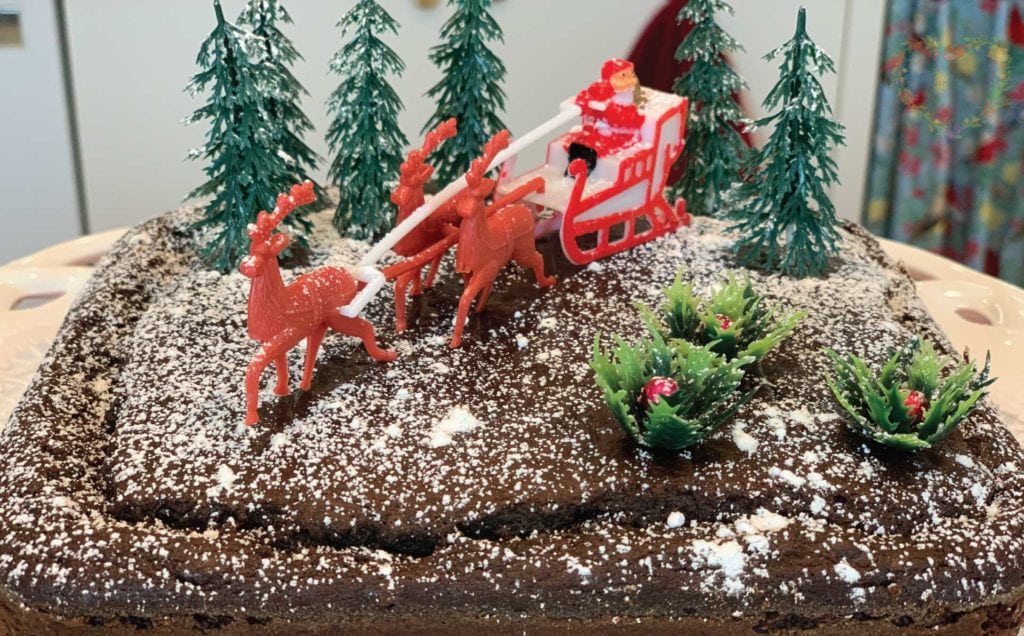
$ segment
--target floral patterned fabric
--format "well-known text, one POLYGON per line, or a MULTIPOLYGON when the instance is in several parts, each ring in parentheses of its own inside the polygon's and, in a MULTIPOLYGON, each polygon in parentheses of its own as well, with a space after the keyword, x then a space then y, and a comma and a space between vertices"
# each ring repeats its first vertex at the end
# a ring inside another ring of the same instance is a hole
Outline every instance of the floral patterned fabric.
POLYGON ((1024 285, 1024 22, 1021 15, 1024 0, 890 0, 882 63, 882 81, 878 94, 873 152, 867 187, 865 223, 875 233, 926 248, 1018 285, 1024 285))

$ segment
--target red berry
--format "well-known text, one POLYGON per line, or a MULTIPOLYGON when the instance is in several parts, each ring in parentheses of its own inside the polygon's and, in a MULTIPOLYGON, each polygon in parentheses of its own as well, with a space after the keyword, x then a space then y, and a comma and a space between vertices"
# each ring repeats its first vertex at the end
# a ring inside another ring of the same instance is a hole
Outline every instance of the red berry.
POLYGON ((659 401, 662 396, 670 396, 676 393, 679 389, 679 385, 674 379, 667 377, 654 377, 644 385, 640 399, 640 405, 645 409, 659 401))
POLYGON ((732 324, 730 317, 724 314, 716 314, 716 318, 718 322, 720 329, 724 331, 729 329, 732 324))
POLYGON ((912 421, 917 422, 923 419, 927 401, 923 393, 912 389, 906 396, 904 400, 904 405, 908 408, 908 413, 912 421))

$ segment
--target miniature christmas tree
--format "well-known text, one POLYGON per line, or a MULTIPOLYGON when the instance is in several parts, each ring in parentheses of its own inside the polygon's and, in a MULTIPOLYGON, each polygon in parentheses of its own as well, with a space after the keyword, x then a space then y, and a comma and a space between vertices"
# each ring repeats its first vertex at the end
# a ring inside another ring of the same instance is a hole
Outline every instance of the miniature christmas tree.
MULTIPOLYGON (((303 59, 290 40, 279 28, 278 24, 291 24, 292 20, 285 8, 276 0, 249 0, 236 22, 241 25, 248 26, 260 39, 262 51, 263 90, 267 96, 266 104, 268 123, 274 130, 275 143, 289 165, 291 174, 287 183, 280 184, 279 190, 284 192, 290 184, 312 181, 310 173, 315 172, 321 159, 304 141, 303 135, 314 127, 300 106, 301 97, 309 94, 289 69, 296 61, 303 59)), ((326 194, 318 184, 315 188, 318 201, 327 201, 326 194)))
POLYGON ((764 148, 754 153, 747 169, 750 179, 739 186, 732 217, 736 222, 732 228, 741 234, 735 246, 744 262, 799 277, 822 274, 827 268, 829 257, 837 251, 836 215, 826 189, 837 182, 837 166, 829 156, 835 146, 844 142, 843 127, 831 118, 831 109, 815 73, 834 72, 833 60, 811 40, 807 33, 805 9, 801 7, 795 37, 767 55, 770 60, 782 55, 781 78, 763 102, 767 109, 781 108, 778 112, 756 122, 757 127, 775 123, 774 131, 764 148))
POLYGON ((698 215, 711 215, 724 208, 723 198, 739 180, 740 170, 748 149, 738 129, 745 123, 742 111, 732 96, 748 85, 732 68, 724 56, 744 49, 715 22, 715 13, 723 11, 732 14, 732 8, 723 0, 688 0, 676 20, 694 25, 674 55, 678 61, 691 61, 690 69, 675 82, 674 91, 688 98, 690 113, 684 149, 679 161, 682 168, 680 179, 666 192, 669 200, 686 199, 688 212, 698 215))
POLYGON ((397 177, 407 139, 399 127, 398 116, 404 105, 386 79, 389 74, 401 74, 405 64, 379 36, 387 32, 397 34, 398 23, 374 0, 358 0, 355 6, 347 12, 338 24, 344 37, 352 29, 353 37, 330 61, 330 70, 344 78, 328 100, 328 109, 333 118, 326 139, 334 156, 328 177, 340 187, 340 201, 333 221, 339 231, 358 238, 376 238, 387 231, 391 224, 390 186, 397 177))
POLYGON ((455 12, 441 30, 442 43, 431 49, 430 60, 442 70, 445 77, 428 91, 427 95, 437 100, 436 111, 424 127, 424 132, 434 128, 453 116, 458 122, 458 133, 434 158, 438 180, 445 184, 452 182, 466 172, 484 145, 492 136, 505 127, 496 112, 505 108, 505 96, 501 86, 506 71, 503 63, 487 46, 488 41, 503 41, 502 30, 488 11, 493 0, 449 0, 449 4, 455 7, 455 12))
MULTIPOLYGON (((260 63, 262 52, 254 47, 256 39, 225 20, 219 0, 214 1, 217 26, 201 46, 196 63, 202 70, 192 77, 187 89, 193 96, 210 88, 207 102, 186 119, 188 124, 209 119, 210 127, 204 147, 190 152, 190 158, 211 160, 204 172, 209 179, 190 193, 189 197, 211 197, 205 209, 205 217, 197 226, 217 226, 218 232, 201 251, 210 264, 225 272, 234 267, 248 251, 249 239, 246 229, 261 209, 271 209, 281 185, 292 181, 291 171, 276 144, 274 127, 268 126, 265 84, 260 63)), ((304 227, 301 217, 285 220, 293 227, 304 227)))

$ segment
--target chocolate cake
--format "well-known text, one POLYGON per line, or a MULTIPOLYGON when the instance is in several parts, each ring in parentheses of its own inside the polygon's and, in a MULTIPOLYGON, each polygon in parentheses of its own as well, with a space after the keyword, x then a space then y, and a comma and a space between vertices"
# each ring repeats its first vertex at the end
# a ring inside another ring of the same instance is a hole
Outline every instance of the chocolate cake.
MULTIPOLYGON (((257 346, 245 336, 247 279, 208 271, 196 259, 191 224, 198 212, 184 209, 135 228, 114 247, 77 303, 0 439, 0 631, 22 633, 220 630, 229 633, 589 632, 844 633, 1013 633, 1024 618, 1024 455, 986 400, 941 447, 910 455, 869 443, 852 433, 824 381, 831 365, 822 348, 857 353, 876 365, 914 333, 923 333, 950 355, 953 348, 925 312, 907 276, 859 226, 843 226, 843 247, 826 278, 798 280, 751 271, 752 283, 780 311, 804 309, 809 316, 744 382, 766 384, 751 401, 701 445, 677 454, 647 451, 628 441, 606 408, 587 364, 595 334, 638 336, 644 331, 630 304, 655 305, 679 268, 704 292, 734 265, 721 222, 700 218, 690 227, 584 268, 569 266, 554 243, 540 243, 557 285, 540 291, 524 271, 502 273, 485 314, 472 317, 461 349, 447 348, 458 287, 446 264, 438 287, 412 303, 409 332, 395 336, 392 300, 383 292, 366 312, 384 344, 400 351, 398 362, 372 363, 354 340, 328 335, 310 391, 278 399, 265 376, 260 424, 244 427, 243 374, 257 346)), ((309 253, 296 255, 285 278, 323 264, 353 265, 369 245, 336 237, 326 213, 317 213, 309 253)), ((291 353, 293 387, 301 369, 301 349, 291 353)))

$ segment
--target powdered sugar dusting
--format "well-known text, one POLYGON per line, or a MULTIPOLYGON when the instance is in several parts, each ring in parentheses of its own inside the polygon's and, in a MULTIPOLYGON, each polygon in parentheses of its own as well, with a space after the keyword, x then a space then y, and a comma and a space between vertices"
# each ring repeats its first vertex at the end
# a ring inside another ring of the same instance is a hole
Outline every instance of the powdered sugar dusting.
POLYGON ((431 447, 438 447, 450 445, 453 441, 454 435, 462 433, 467 433, 481 426, 481 422, 469 411, 464 407, 458 406, 451 409, 444 418, 440 419, 431 427, 429 443, 431 447))

